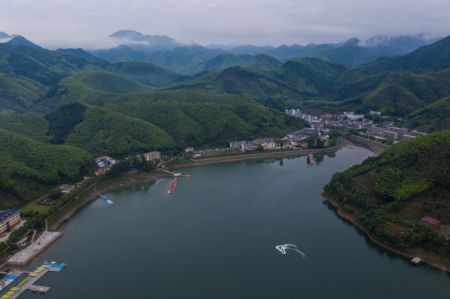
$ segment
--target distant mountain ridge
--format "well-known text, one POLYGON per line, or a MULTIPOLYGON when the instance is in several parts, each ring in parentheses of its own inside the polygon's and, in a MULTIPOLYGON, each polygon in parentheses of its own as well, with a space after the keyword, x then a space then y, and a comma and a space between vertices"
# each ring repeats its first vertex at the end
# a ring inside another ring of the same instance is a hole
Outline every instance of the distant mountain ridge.
MULTIPOLYGON (((331 62, 317 57, 297 57, 282 61, 264 54, 233 54, 221 49, 210 49, 200 46, 176 47, 162 51, 144 52, 140 47, 122 46, 115 49, 117 56, 126 53, 129 61, 109 62, 80 49, 47 50, 17 35, 11 42, 0 43, 0 131, 2 141, 0 169, 0 192, 4 191, 16 198, 36 198, 53 186, 81 176, 91 157, 105 154, 121 156, 155 150, 182 152, 186 146, 222 145, 232 140, 281 135, 288 131, 302 128, 303 122, 284 114, 284 108, 312 109, 320 113, 337 113, 350 110, 365 114, 374 109, 392 116, 402 117, 408 126, 426 131, 450 129, 450 37, 419 48, 403 56, 380 58, 368 64, 352 66, 331 62), (62 160, 54 167, 47 163, 61 156, 76 155, 69 176, 54 175, 50 181, 39 173, 43 165, 57 175, 67 164, 62 160), (14 156, 18 144, 27 144, 26 156, 14 156), (46 162, 35 167, 27 167, 33 157, 46 162), (38 185, 37 192, 30 193, 29 182, 38 185), (35 156, 34 148, 40 149, 35 156), (150 64, 147 60, 159 62, 150 64)), ((357 39, 338 45, 313 46, 323 50, 331 47, 352 48, 362 47, 357 39)), ((282 47, 285 53, 298 50, 302 46, 282 47)), ((385 41, 378 39, 369 42, 372 48, 385 41)))
POLYGON ((19 35, 15 35, 17 36, 14 36, 9 40, 4 44, 15 46, 22 46, 32 48, 42 48, 36 44, 35 44, 24 37, 19 35))
POLYGON ((11 37, 10 35, 4 32, 0 31, 0 40, 5 39, 7 39, 11 37))
POLYGON ((126 45, 127 44, 139 43, 136 45, 139 45, 156 48, 172 48, 178 45, 175 40, 171 38, 164 35, 145 35, 139 32, 132 30, 122 30, 115 32, 109 36, 109 37, 122 42, 126 45))
MULTIPOLYGON (((278 47, 245 45, 232 48, 218 45, 211 47, 206 47, 198 45, 185 45, 177 43, 174 39, 164 36, 145 35, 133 30, 122 30, 112 34, 111 37, 120 42, 119 46, 109 49, 93 51, 92 54, 111 62, 115 62, 135 60, 154 63, 168 69, 185 74, 192 74, 202 70, 202 68, 195 65, 203 64, 219 55, 232 54, 238 56, 249 55, 253 56, 263 54, 284 62, 292 58, 307 57, 321 58, 330 62, 348 65, 358 65, 372 62, 381 57, 388 57, 404 55, 435 40, 425 35, 409 36, 378 36, 362 41, 356 38, 352 38, 344 42, 338 43, 312 44, 303 46, 298 44, 290 45, 282 45, 278 47)), ((223 62, 229 66, 243 65, 243 62, 223 62)), ((208 70, 207 65, 203 70, 208 70)))
MULTIPOLYGON (((445 117, 434 125, 426 123, 431 115, 449 103, 444 100, 433 106, 436 101, 450 96, 450 37, 420 48, 403 56, 381 58, 369 64, 353 66, 330 62, 320 58, 302 57, 281 61, 265 54, 251 55, 234 55, 219 49, 214 50, 199 46, 177 47, 165 51, 143 52, 128 46, 117 47, 130 55, 128 61, 110 63, 80 49, 62 49, 51 51, 33 44, 22 37, 14 37, 13 42, 0 44, 0 106, 3 110, 22 111, 36 110, 45 111, 66 103, 81 102, 91 105, 106 105, 110 102, 123 101, 127 99, 141 99, 154 98, 156 90, 196 98, 196 92, 206 93, 210 99, 225 95, 249 99, 278 110, 313 103, 319 109, 322 104, 329 108, 365 111, 378 110, 384 113, 404 117, 415 116, 415 120, 408 123, 433 130, 439 127, 445 127, 448 123, 445 117), (132 55, 144 55, 135 60, 132 55), (159 63, 149 63, 144 60, 153 60, 159 63), (426 109, 419 114, 419 109, 426 109)), ((364 47, 375 47, 387 41, 397 43, 391 39, 380 37, 369 41, 364 47)), ((359 47, 360 40, 354 39, 332 47, 359 47)), ((135 36, 136 32, 123 32, 118 35, 135 36)), ((329 44, 320 46, 328 49, 329 44)), ((137 39, 146 38, 138 35, 137 39)))

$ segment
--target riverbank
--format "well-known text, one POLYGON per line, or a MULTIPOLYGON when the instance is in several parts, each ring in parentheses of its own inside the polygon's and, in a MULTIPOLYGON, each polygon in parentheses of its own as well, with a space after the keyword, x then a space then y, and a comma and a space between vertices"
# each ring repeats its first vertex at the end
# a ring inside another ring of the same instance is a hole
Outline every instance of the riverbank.
MULTIPOLYGON (((99 193, 108 193, 123 190, 141 184, 152 184, 157 180, 164 177, 170 177, 170 175, 162 171, 155 171, 146 173, 136 171, 133 171, 122 174, 116 178, 108 179, 99 183, 94 183, 85 188, 80 194, 80 198, 63 209, 47 221, 49 230, 56 230, 73 216, 79 210, 97 198, 99 193)), ((269 159, 277 159, 287 157, 303 156, 312 153, 331 153, 336 152, 339 148, 350 144, 348 140, 343 140, 340 145, 331 148, 319 149, 298 150, 260 153, 209 158, 186 161, 176 161, 167 166, 172 169, 176 169, 184 167, 190 167, 221 163, 227 163, 250 160, 269 159)))
POLYGON ((404 250, 391 246, 380 240, 376 238, 356 219, 354 215, 346 211, 342 208, 337 200, 325 193, 322 193, 322 196, 326 202, 332 206, 335 210, 337 215, 354 226, 360 231, 373 243, 391 252, 410 260, 415 257, 420 257, 423 262, 433 267, 446 272, 450 274, 450 267, 446 264, 442 263, 436 259, 434 255, 426 252, 422 250, 404 250))
POLYGON ((146 173, 136 171, 132 171, 123 174, 116 178, 106 179, 103 181, 92 183, 81 191, 77 200, 63 208, 56 214, 47 220, 47 226, 49 230, 56 230, 67 221, 82 208, 98 198, 98 194, 114 192, 130 188, 137 185, 148 184, 152 184, 161 178, 170 176, 166 173, 161 171, 157 171, 146 173))
MULTIPOLYGON (((103 177, 101 180, 94 181, 83 188, 77 195, 77 199, 64 206, 55 214, 46 219, 46 230, 52 231, 56 231, 80 210, 98 198, 98 194, 114 192, 130 188, 137 185, 147 184, 151 184, 164 177, 170 177, 170 174, 163 171, 158 170, 151 172, 146 172, 132 171, 124 173, 114 178, 103 177)), ((248 160, 271 159, 278 159, 288 157, 304 156, 310 153, 334 153, 342 147, 351 144, 346 140, 342 140, 338 146, 322 149, 313 149, 299 150, 266 152, 209 158, 187 161, 176 161, 167 168, 175 169, 183 167, 190 167, 221 163, 228 163, 248 160)))
MULTIPOLYGON (((176 165, 176 167, 195 166, 207 165, 209 164, 226 163, 249 160, 270 159, 278 159, 287 157, 291 157, 304 156, 310 153, 316 154, 319 153, 334 153, 341 147, 335 146, 330 148, 318 149, 304 149, 285 151, 277 151, 256 153, 237 155, 217 157, 197 159, 193 159, 189 162, 180 165, 176 165)), ((344 141, 343 146, 349 144, 344 141)))
POLYGON ((358 145, 369 149, 373 152, 378 155, 382 154, 389 146, 372 140, 364 137, 353 135, 349 135, 344 138, 356 145, 358 145))

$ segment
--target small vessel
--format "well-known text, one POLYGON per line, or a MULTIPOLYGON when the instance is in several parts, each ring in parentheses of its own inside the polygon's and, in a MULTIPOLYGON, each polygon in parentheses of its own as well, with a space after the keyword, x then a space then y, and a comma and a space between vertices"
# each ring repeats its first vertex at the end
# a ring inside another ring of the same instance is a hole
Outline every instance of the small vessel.
POLYGON ((411 259, 411 263, 414 265, 419 265, 422 261, 423 260, 419 257, 413 257, 415 258, 411 259))
POLYGON ((312 165, 316 164, 316 160, 313 154, 311 153, 309 153, 307 157, 307 163, 311 165, 312 165))
POLYGON ((107 203, 108 204, 113 204, 113 201, 109 199, 106 195, 103 195, 99 194, 100 200, 101 200, 107 203))
POLYGON ((177 177, 175 177, 172 181, 170 185, 168 190, 168 194, 173 195, 175 192, 177 184, 177 177))
POLYGON ((301 255, 302 258, 306 258, 306 254, 300 250, 298 249, 297 245, 293 244, 282 244, 284 245, 279 245, 275 246, 276 250, 278 250, 282 255, 286 255, 288 253, 287 250, 291 250, 301 255))

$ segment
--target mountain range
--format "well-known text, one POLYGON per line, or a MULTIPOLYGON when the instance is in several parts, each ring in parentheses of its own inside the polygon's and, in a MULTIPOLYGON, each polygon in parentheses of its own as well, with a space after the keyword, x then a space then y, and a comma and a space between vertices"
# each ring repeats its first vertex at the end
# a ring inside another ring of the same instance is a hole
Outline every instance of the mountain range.
MULTIPOLYGON (((284 62, 292 58, 309 57, 321 58, 330 62, 351 65, 357 65, 371 62, 381 57, 403 55, 436 40, 425 35, 388 37, 384 36, 374 37, 364 41, 354 38, 342 43, 312 44, 303 46, 298 44, 290 45, 282 45, 278 47, 268 46, 251 46, 253 45, 230 47, 216 45, 212 47, 206 47, 198 45, 183 45, 166 36, 158 36, 146 35, 130 30, 124 30, 113 33, 110 37, 120 44, 115 48, 92 51, 94 55, 112 62, 138 60, 153 63, 180 73, 191 74, 199 70, 196 64, 206 63, 220 54, 247 55, 253 56, 263 54, 284 62)), ((233 65, 240 65, 237 60, 233 65)))
MULTIPOLYGON (((276 58, 267 54, 245 53, 237 50, 211 49, 200 46, 181 46, 169 38, 142 35, 125 31, 113 35, 114 39, 131 40, 137 44, 92 53, 79 49, 47 50, 21 36, 13 36, 0 45, 0 149, 0 156, 5 163, 0 163, 0 192, 18 199, 34 198, 55 184, 76 179, 84 174, 89 167, 93 157, 106 154, 118 157, 153 150, 179 152, 187 145, 224 144, 230 140, 280 135, 287 131, 303 128, 303 122, 286 115, 283 110, 287 108, 300 108, 313 111, 334 112, 349 110, 364 113, 374 109, 389 115, 403 117, 408 126, 430 132, 450 128, 450 37, 420 47, 405 55, 380 58, 366 64, 344 64, 317 57, 276 58), (104 53, 120 53, 120 48, 142 56, 130 56, 126 59, 102 59, 104 53), (152 52, 140 51, 142 47, 166 47, 152 52), (26 145, 30 151, 17 153, 18 144, 26 145), (160 63, 148 63, 149 56, 154 58, 160 63), (58 157, 66 157, 70 163, 66 164, 58 157), (46 168, 45 175, 39 172, 46 168)), ((387 44, 386 39, 379 38, 362 43, 354 41, 338 45, 323 45, 322 48, 332 47, 343 51, 339 57, 347 56, 349 47, 372 48, 387 44)), ((302 46, 290 46, 291 50, 302 46)))

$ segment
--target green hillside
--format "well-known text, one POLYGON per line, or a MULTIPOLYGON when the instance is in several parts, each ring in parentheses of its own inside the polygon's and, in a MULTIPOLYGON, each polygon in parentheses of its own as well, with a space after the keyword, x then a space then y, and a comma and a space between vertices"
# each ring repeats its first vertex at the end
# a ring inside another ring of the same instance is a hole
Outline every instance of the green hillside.
POLYGON ((27 137, 10 132, 0 128, 0 154, 1 158, 0 169, 0 190, 23 200, 35 198, 47 191, 56 184, 67 181, 80 179, 82 175, 92 163, 92 157, 81 149, 64 145, 52 145, 39 142, 27 137))
POLYGON ((214 92, 242 95, 259 100, 265 99, 271 97, 292 98, 296 98, 300 96, 300 92, 294 88, 288 85, 278 81, 269 75, 252 70, 239 67, 233 67, 221 71, 209 73, 189 83, 181 85, 177 88, 184 89, 202 89, 214 92))
POLYGON ((88 108, 82 121, 74 127, 73 131, 67 136, 66 143, 86 150, 94 155, 110 154, 111 155, 123 155, 153 150, 160 150, 172 147, 174 144, 172 138, 161 129, 151 123, 135 118, 101 108, 88 108))
POLYGON ((379 157, 366 159, 361 165, 355 166, 343 172, 335 174, 332 180, 325 188, 326 193, 336 199, 344 209, 352 214, 372 233, 377 237, 397 247, 410 250, 417 248, 431 250, 450 258, 449 244, 441 234, 413 224, 425 216, 431 216, 440 220, 445 224, 450 223, 450 131, 442 131, 436 133, 399 143, 391 147, 379 157))
POLYGON ((32 113, 20 114, 16 114, 4 113, 0 112, 0 128, 22 135, 32 138, 39 141, 45 142, 49 142, 50 138, 47 133, 48 131, 48 123, 46 119, 41 115, 32 113))
POLYGON ((293 120, 286 116, 256 103, 243 103, 236 105, 209 103, 179 103, 175 101, 147 102, 149 101, 135 101, 111 106, 113 110, 146 120, 158 126, 167 132, 179 146, 209 144, 225 144, 234 139, 255 137, 269 135, 280 135, 289 128, 298 128, 302 127, 302 122, 293 120))
POLYGON ((44 86, 34 81, 12 75, 2 74, 0 72, 0 110, 21 111, 25 111, 29 109, 35 101, 45 95, 46 89, 44 86))
POLYGON ((450 97, 446 97, 435 102, 425 107, 420 109, 409 115, 407 122, 409 127, 416 128, 422 131, 427 132, 431 132, 441 130, 450 130, 450 97))
POLYGON ((110 68, 115 72, 130 79, 151 87, 163 87, 172 85, 176 83, 187 79, 187 77, 178 74, 153 64, 134 61, 130 61, 128 62, 120 62, 115 64, 110 68))
POLYGON ((265 71, 274 69, 281 66, 283 64, 276 59, 272 57, 262 54, 254 56, 248 55, 221 54, 211 59, 198 64, 198 65, 192 67, 192 73, 198 73, 205 72, 222 70, 228 68, 238 66, 250 68, 265 71))
POLYGON ((24 112, 29 111, 35 102, 47 96, 47 92, 59 82, 64 77, 83 68, 88 65, 95 65, 99 67, 106 67, 107 63, 95 57, 80 49, 75 49, 51 51, 33 44, 22 37, 17 37, 7 43, 0 44, 0 110, 4 111, 6 110, 24 112))
POLYGON ((113 73, 100 70, 89 70, 87 71, 83 71, 76 74, 70 79, 77 80, 85 86, 91 89, 96 91, 117 94, 127 93, 138 92, 146 90, 146 87, 134 81, 113 73))
POLYGON ((186 89, 192 88, 212 90, 218 92, 222 92, 245 95, 259 100, 263 100, 268 98, 293 99, 302 99, 320 96, 325 96, 331 92, 335 81, 338 79, 340 73, 346 70, 344 66, 332 64, 319 59, 309 58, 304 58, 297 60, 292 60, 276 68, 269 70, 258 70, 250 68, 234 67, 220 71, 209 73, 191 82, 178 87, 186 89))
POLYGON ((323 60, 312 58, 302 58, 300 59, 290 60, 281 67, 275 70, 271 73, 276 79, 300 91, 305 96, 315 97, 316 96, 329 96, 332 91, 335 84, 341 73, 345 71, 346 68, 342 65, 329 63, 323 60))

